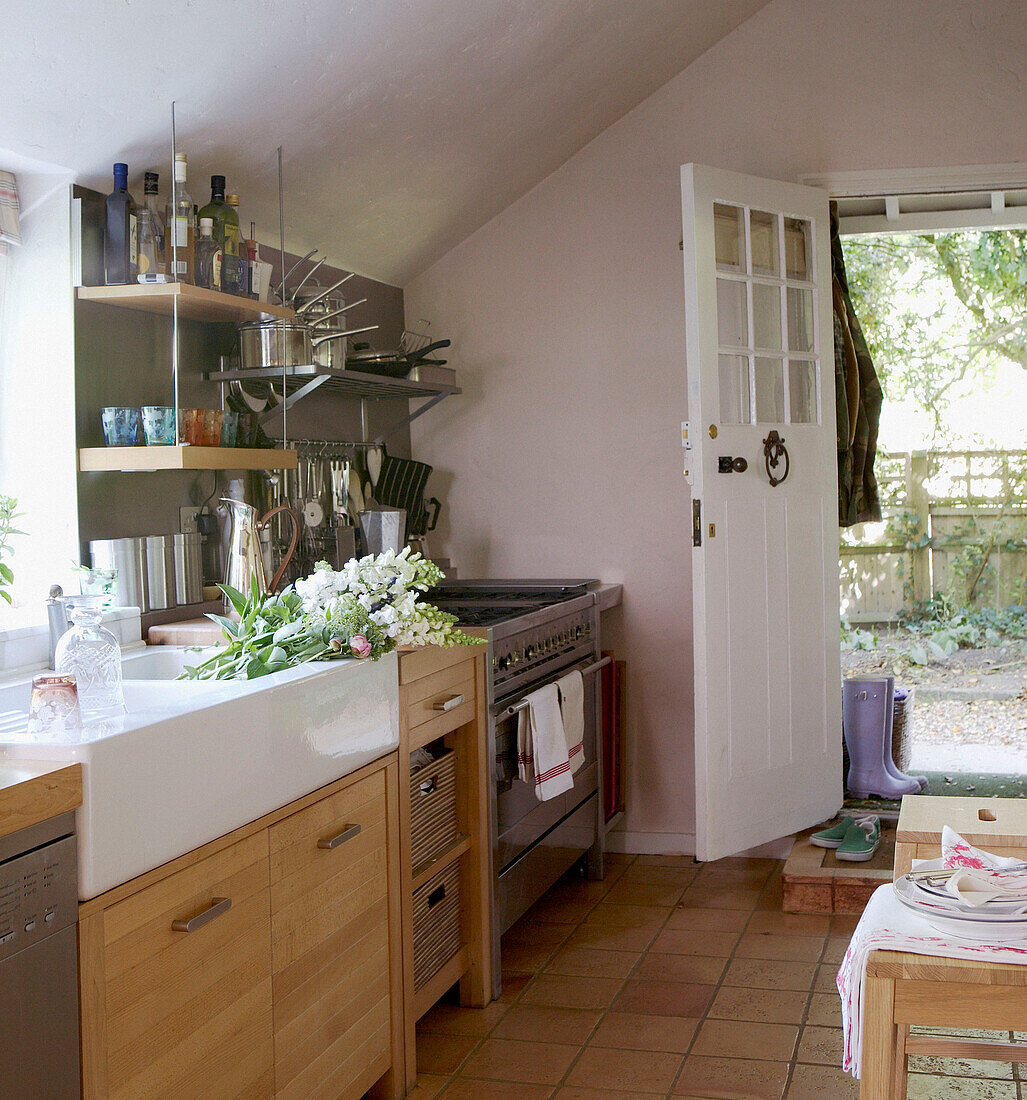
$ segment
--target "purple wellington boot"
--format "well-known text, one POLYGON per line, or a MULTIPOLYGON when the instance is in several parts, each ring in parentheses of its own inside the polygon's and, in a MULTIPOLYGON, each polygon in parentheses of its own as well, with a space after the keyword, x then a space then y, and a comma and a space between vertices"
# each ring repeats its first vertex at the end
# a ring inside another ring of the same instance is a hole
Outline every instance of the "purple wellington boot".
POLYGON ((901 770, 895 761, 892 750, 894 715, 894 703, 896 692, 894 685, 894 677, 886 677, 889 683, 887 691, 892 701, 892 705, 887 708, 887 727, 885 735, 885 744, 884 760, 886 769, 892 778, 898 780, 912 779, 918 783, 921 792, 927 791, 930 782, 926 776, 918 775, 908 775, 901 770))
POLYGON ((901 774, 893 775, 886 764, 891 758, 890 738, 886 738, 891 725, 890 718, 893 706, 893 676, 873 679, 847 680, 843 683, 843 732, 850 759, 846 788, 856 797, 876 796, 891 799, 898 799, 905 795, 919 793, 921 789, 919 781, 901 774))

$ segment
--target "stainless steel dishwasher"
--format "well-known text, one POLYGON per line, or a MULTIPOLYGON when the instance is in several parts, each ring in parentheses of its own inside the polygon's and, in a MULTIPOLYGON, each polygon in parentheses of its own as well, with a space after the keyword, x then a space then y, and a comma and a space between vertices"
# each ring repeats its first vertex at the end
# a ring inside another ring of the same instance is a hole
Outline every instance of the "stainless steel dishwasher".
POLYGON ((77 943, 77 861, 73 811, 0 838, 0 1094, 4 1100, 77 1100, 80 1096, 77 943))

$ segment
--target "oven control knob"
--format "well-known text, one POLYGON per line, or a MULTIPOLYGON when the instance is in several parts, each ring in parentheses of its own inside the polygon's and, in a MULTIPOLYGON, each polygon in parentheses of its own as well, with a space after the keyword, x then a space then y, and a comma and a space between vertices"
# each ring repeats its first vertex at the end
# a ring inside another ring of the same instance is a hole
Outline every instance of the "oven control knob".
POLYGON ((505 656, 496 657, 495 664, 498 670, 504 670, 509 666, 509 658, 505 656))
POLYGON ((576 628, 574 634, 575 640, 581 639, 584 633, 583 628, 580 626, 576 628))
POLYGON ((532 645, 527 645, 524 651, 524 655, 526 660, 530 660, 534 655, 534 649, 532 645))

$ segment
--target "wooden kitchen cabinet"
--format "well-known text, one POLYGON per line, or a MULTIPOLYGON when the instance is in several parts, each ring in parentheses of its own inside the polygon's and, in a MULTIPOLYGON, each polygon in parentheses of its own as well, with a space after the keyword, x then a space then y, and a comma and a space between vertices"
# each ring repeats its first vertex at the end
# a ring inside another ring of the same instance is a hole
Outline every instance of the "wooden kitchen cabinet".
POLYGON ((406 1080, 408 1090, 416 1083, 416 1022, 458 981, 461 1003, 482 1008, 491 1001, 491 845, 488 805, 489 782, 485 677, 485 646, 444 648, 430 647, 400 653, 400 766, 402 771, 400 817, 403 914, 406 1080), (409 752, 432 744, 454 751, 458 832, 451 844, 417 866, 413 866, 409 772, 409 752), (415 894, 459 865, 460 947, 429 979, 415 983, 415 894))
POLYGON ((285 1100, 361 1096, 391 1065, 390 1010, 388 843, 385 773, 380 771, 270 827, 272 940, 275 1052, 277 1095, 285 1100))
POLYGON ((373 1095, 397 1100, 405 1093, 397 757, 392 755, 80 906, 79 924, 83 1091, 86 1100, 202 1097, 330 1097, 334 1100, 356 1100, 374 1086, 373 1095))

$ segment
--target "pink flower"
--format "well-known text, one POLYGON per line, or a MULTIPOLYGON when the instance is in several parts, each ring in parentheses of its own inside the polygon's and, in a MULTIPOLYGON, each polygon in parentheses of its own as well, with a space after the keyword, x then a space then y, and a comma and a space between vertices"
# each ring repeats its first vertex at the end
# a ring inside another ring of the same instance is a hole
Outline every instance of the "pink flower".
POLYGON ((372 649, 371 645, 363 634, 354 634, 349 641, 350 647, 357 658, 365 658, 371 655, 372 649))

